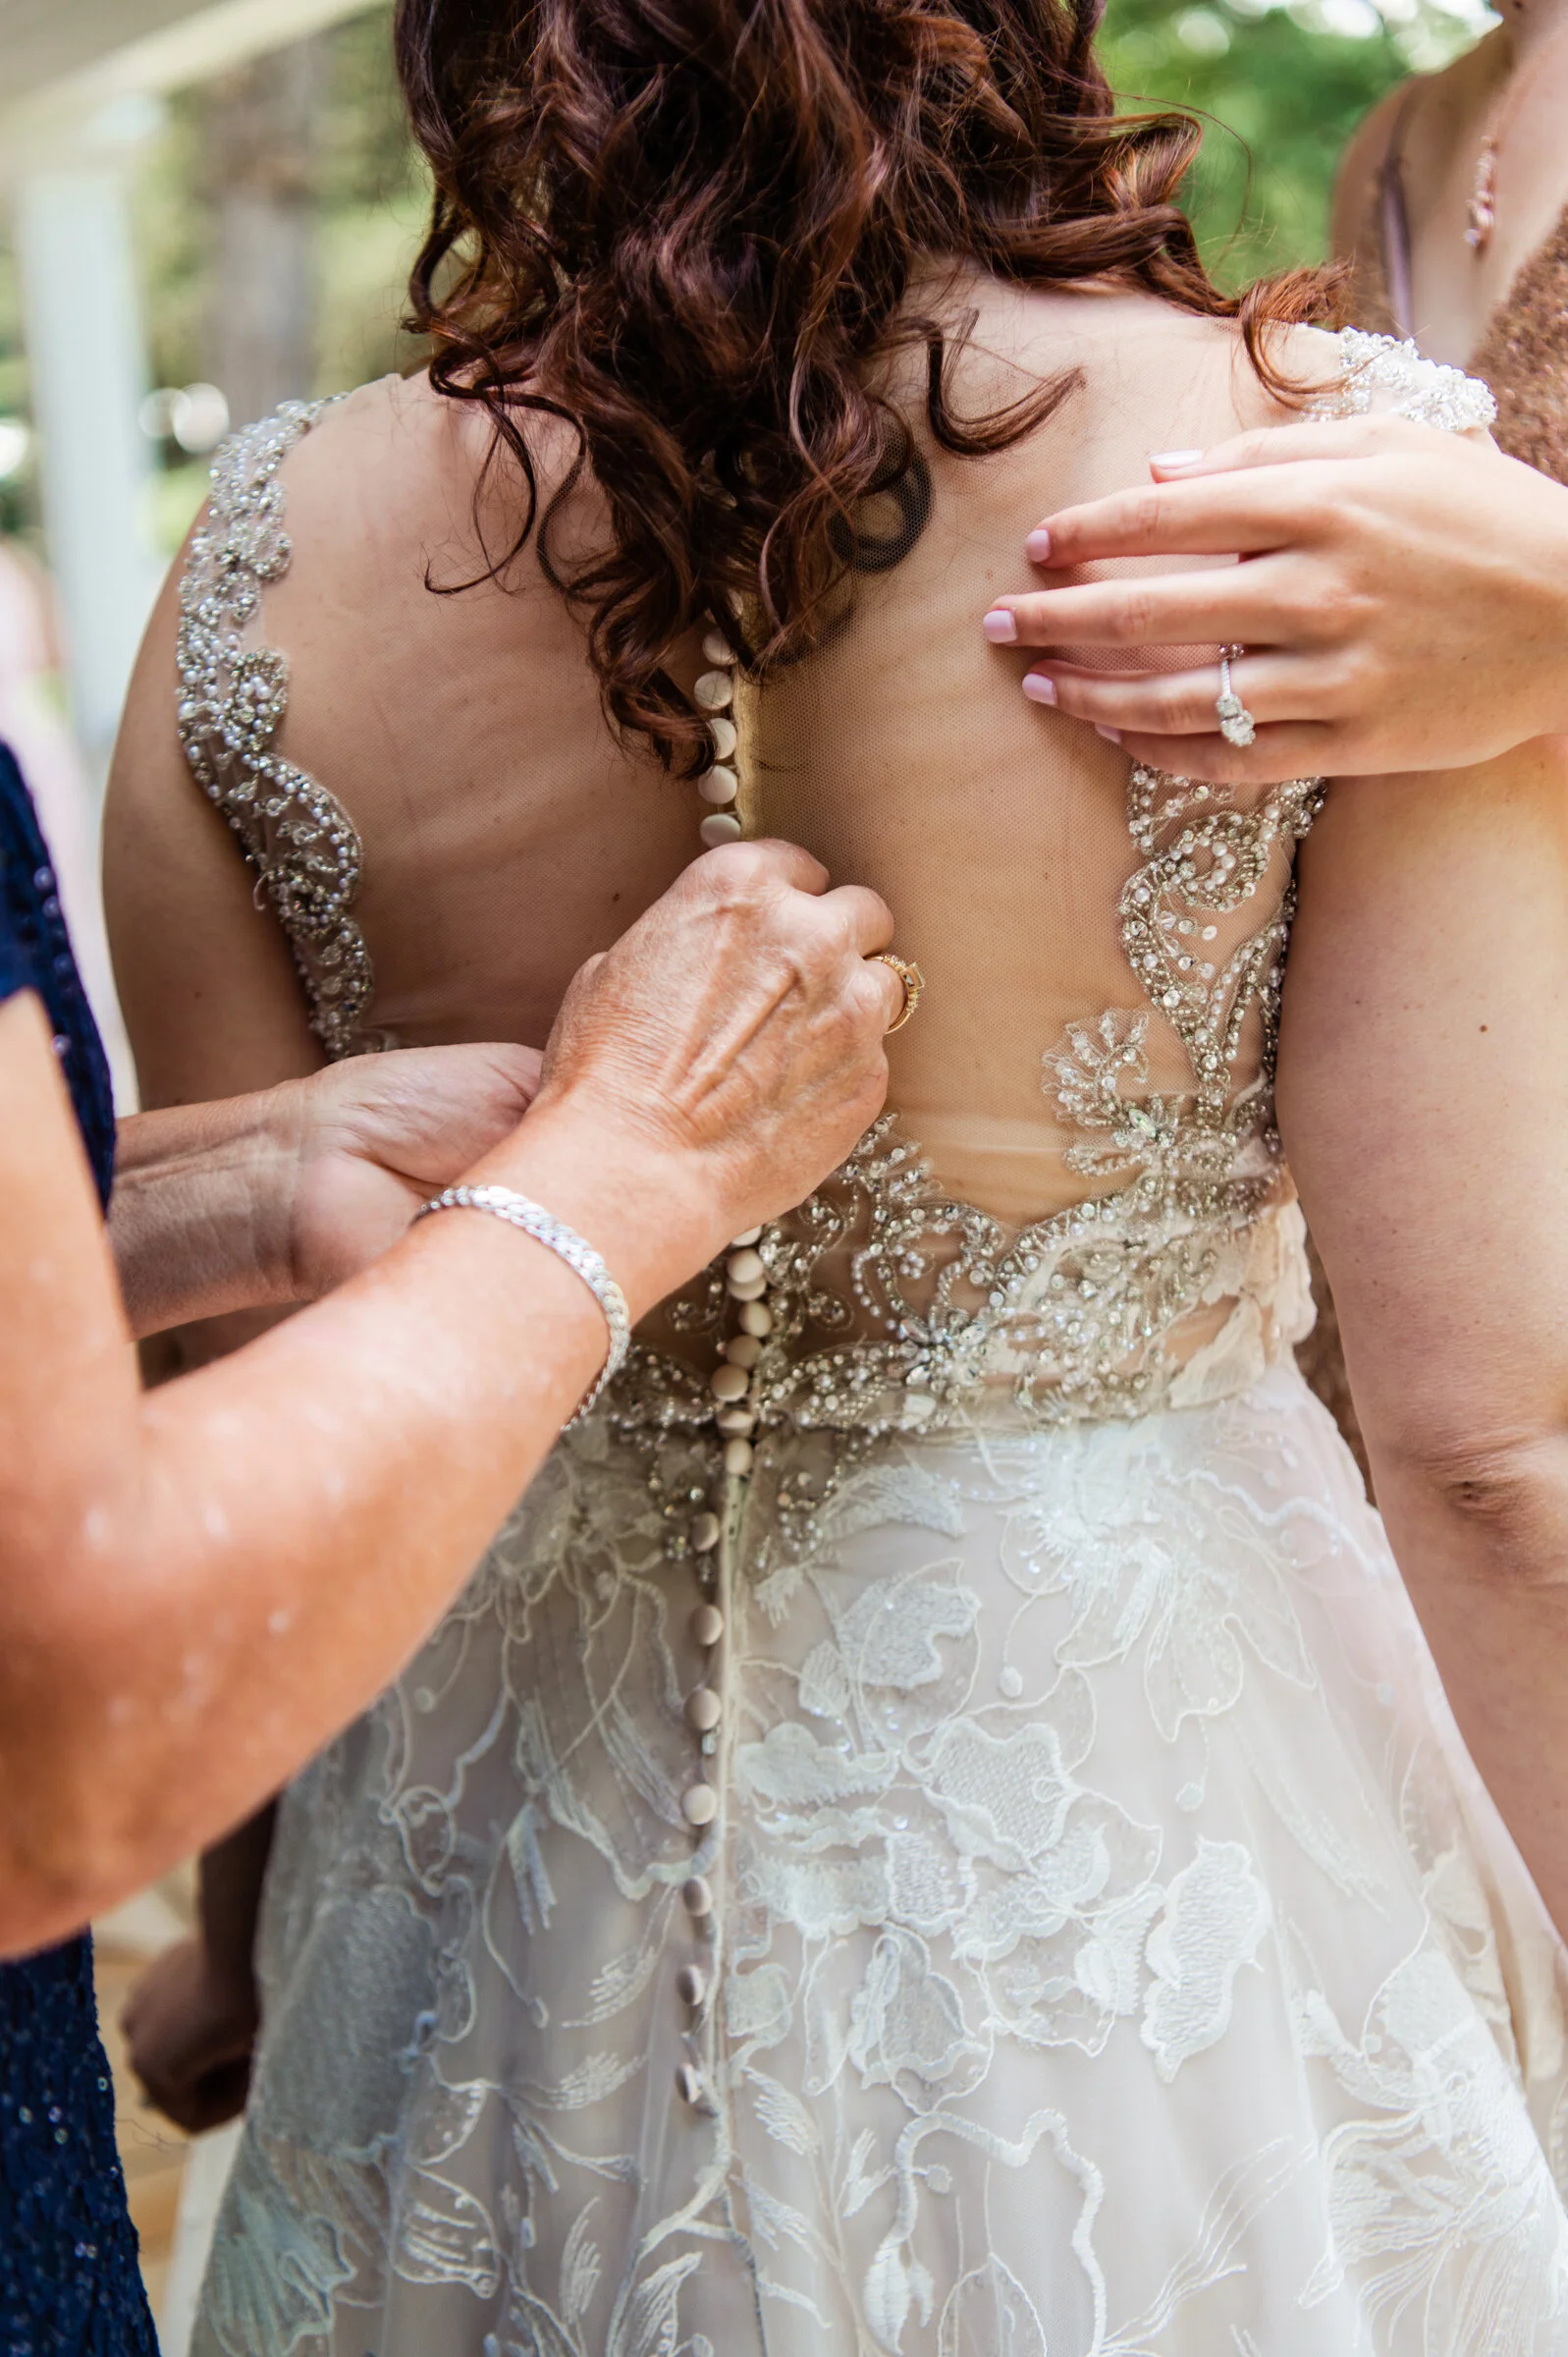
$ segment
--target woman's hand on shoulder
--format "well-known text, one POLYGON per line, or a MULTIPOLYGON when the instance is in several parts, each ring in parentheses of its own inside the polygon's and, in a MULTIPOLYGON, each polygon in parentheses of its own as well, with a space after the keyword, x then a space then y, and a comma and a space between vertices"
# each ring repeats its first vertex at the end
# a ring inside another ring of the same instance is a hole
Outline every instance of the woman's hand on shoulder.
POLYGON ((1386 415, 1252 431, 1214 449, 1152 460, 1152 484, 1054 514, 1029 538, 1034 561, 1056 571, 1121 558, 1237 555, 1239 565, 1062 586, 1003 599, 1017 645, 1045 650, 1025 692, 1118 736, 1132 757, 1167 770, 1233 784, 1261 784, 1295 775, 1366 775, 1470 766, 1542 735, 1568 731, 1568 489, 1499 453, 1487 436, 1458 436, 1386 415), (1162 648, 1239 644, 1235 687, 1258 724, 1251 747, 1232 747, 1216 731, 1217 670, 1092 671, 1056 659, 1053 649, 1102 647, 1129 666, 1162 648))

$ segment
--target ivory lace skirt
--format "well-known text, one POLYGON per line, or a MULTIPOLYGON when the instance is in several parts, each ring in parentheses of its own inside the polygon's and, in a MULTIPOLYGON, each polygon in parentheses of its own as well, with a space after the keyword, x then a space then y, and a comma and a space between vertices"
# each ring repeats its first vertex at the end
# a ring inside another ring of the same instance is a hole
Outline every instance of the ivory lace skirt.
POLYGON ((650 1473, 678 1493, 686 1441, 629 1443, 594 1424, 561 1446, 449 1620, 390 1695, 302 1778, 285 1803, 263 1927, 265 2039, 194 2347, 234 2357, 1542 2357, 1568 2348, 1563 1964, 1557 1939, 1459 1742, 1383 1536, 1337 1433, 1288 1364, 1236 1399, 1123 1423, 877 1440, 823 1490, 821 1438, 774 1435, 723 1558, 724 1639, 708 1670, 693 1629, 697 1562, 669 1563, 650 1473), (706 1675, 719 1705, 707 1754, 685 1706, 706 1675), (707 1826, 682 1813, 697 1781, 719 1801, 707 1826))

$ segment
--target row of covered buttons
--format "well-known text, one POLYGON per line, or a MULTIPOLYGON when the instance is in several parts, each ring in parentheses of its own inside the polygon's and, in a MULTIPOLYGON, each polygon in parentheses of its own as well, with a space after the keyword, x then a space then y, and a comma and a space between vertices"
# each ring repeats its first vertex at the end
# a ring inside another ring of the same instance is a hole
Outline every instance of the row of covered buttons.
MULTIPOLYGON (((726 1269, 726 1289, 737 1312, 738 1331, 726 1343, 723 1359, 710 1378, 716 1424, 726 1443, 723 1461, 727 1483, 748 1476, 752 1468, 756 1410, 751 1403, 752 1378, 774 1321, 764 1298, 767 1288, 765 1266, 756 1248, 761 1232, 755 1229, 732 1239, 726 1269)), ((732 765, 739 738, 732 714, 736 655, 721 630, 710 630, 701 646, 707 668, 694 684, 693 699, 709 726, 714 761, 697 786, 709 809, 698 830, 705 849, 739 839, 743 828, 734 808, 739 793, 738 770, 732 765)), ((722 1530, 721 1513, 711 1506, 694 1516, 689 1535, 704 1595, 691 1616, 690 1634, 705 1661, 702 1680, 686 1698, 685 1715, 705 1762, 716 1756, 723 1706, 715 1680, 715 1656, 727 1626, 717 1597, 722 1530)), ((698 1837, 717 1818, 720 1799, 704 1774, 681 1795, 684 1820, 698 1837)), ((681 1900, 694 1928, 711 1925, 715 1897, 707 1878, 696 1873, 682 1885, 681 1900)), ((689 1962, 677 1969, 676 1996, 694 2014, 701 2013, 709 1995, 709 1975, 699 1963, 689 1962)), ((677 2092, 694 2109, 711 2110, 711 2100, 697 2064, 686 2060, 676 2072, 677 2092)))
MULTIPOLYGON (((753 1465, 753 1435, 757 1421, 753 1379, 775 1321, 766 1301, 767 1274, 758 1246, 762 1230, 754 1229, 732 1238, 726 1266, 726 1291, 735 1311, 737 1331, 726 1342, 722 1358, 708 1380, 716 1423, 725 1440, 724 1468, 728 1483, 748 1477, 753 1465)), ((715 1680, 714 1655, 726 1632, 725 1615, 716 1600, 722 1532, 721 1514, 711 1507, 695 1515, 689 1536, 704 1595, 691 1616, 690 1634, 706 1658, 703 1679, 687 1697, 684 1711, 705 1761, 716 1756, 723 1705, 715 1680)), ((718 1816, 719 1800, 713 1784, 703 1776, 681 1796, 682 1815, 699 1836, 718 1816)), ((687 1963, 676 1973, 676 1992, 687 2008, 700 2013, 709 1996, 709 1977, 699 1964, 687 1963)), ((710 1922, 715 1901, 707 1878, 695 1874, 682 1886, 682 1903, 694 1926, 710 1922)), ((693 2108, 710 2110, 712 2102, 699 2068, 687 2060, 676 2071, 678 2093, 693 2108)))
POLYGON ((738 797, 739 780, 732 762, 739 739, 730 711, 733 701, 733 674, 736 656, 722 632, 713 629, 703 638, 702 652, 708 667, 696 681, 692 697, 707 722, 716 760, 698 782, 698 793, 711 807, 698 829, 704 847, 714 848, 741 837, 742 825, 732 806, 738 797))

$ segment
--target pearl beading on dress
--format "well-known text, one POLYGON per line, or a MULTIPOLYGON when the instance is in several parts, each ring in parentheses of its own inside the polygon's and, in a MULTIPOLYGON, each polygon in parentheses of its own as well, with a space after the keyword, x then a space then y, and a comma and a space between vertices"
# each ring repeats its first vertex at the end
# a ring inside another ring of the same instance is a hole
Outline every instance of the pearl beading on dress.
MULTIPOLYGON (((732 1238, 725 1264, 724 1301, 736 1320, 706 1382, 711 1420, 723 1444, 716 1494, 693 1484, 685 1503, 697 1508, 673 1552, 693 1562, 700 1598, 688 1621, 689 1634, 703 1661, 698 1682, 686 1696, 683 1715, 697 1741, 699 1764, 695 1780, 682 1795, 680 1809, 695 1843, 694 1869, 680 1894, 694 1934, 708 1951, 707 1965, 689 1960, 676 1972, 676 1994, 693 2018, 687 2046, 695 2054, 699 2035, 709 2022, 709 1998, 722 1980, 722 1964, 715 1953, 715 1897, 710 1880, 698 1868, 704 1853, 717 1854, 721 1782, 711 1765, 718 1757, 725 1715, 723 1643, 731 1620, 732 1552, 754 1464, 754 1437, 759 1415, 758 1371, 775 1320, 766 1298, 770 1281, 758 1245, 765 1232, 757 1227, 732 1238)), ((696 2111, 711 2113, 714 2100, 700 2059, 686 2059, 676 2069, 676 2092, 696 2111)), ((732 818, 717 842, 738 839, 740 823, 732 818)), ((663 1493, 656 1467, 649 1482, 657 1502, 663 1493)))

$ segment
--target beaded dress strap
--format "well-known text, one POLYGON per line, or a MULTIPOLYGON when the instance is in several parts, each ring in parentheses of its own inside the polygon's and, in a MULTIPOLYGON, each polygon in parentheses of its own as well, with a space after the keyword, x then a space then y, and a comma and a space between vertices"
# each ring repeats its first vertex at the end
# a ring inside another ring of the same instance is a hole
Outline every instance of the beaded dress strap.
POLYGON ((362 849, 356 830, 339 800, 275 749, 287 710, 290 666, 281 649, 245 643, 244 632, 260 617, 262 585, 284 577, 293 550, 284 526, 283 461, 332 403, 291 404, 226 441, 215 462, 208 513, 192 543, 182 586, 178 650, 180 737, 191 773, 237 836, 291 944, 307 997, 311 1026, 334 1060, 388 1044, 367 1027, 376 986, 371 959, 352 910, 361 876, 362 849))
POLYGON ((1341 373, 1331 389, 1309 407, 1304 414, 1317 418, 1347 418, 1376 411, 1456 434, 1491 426, 1497 416, 1496 403, 1487 383, 1457 367, 1428 359, 1413 342, 1349 327, 1336 334, 1341 373))

